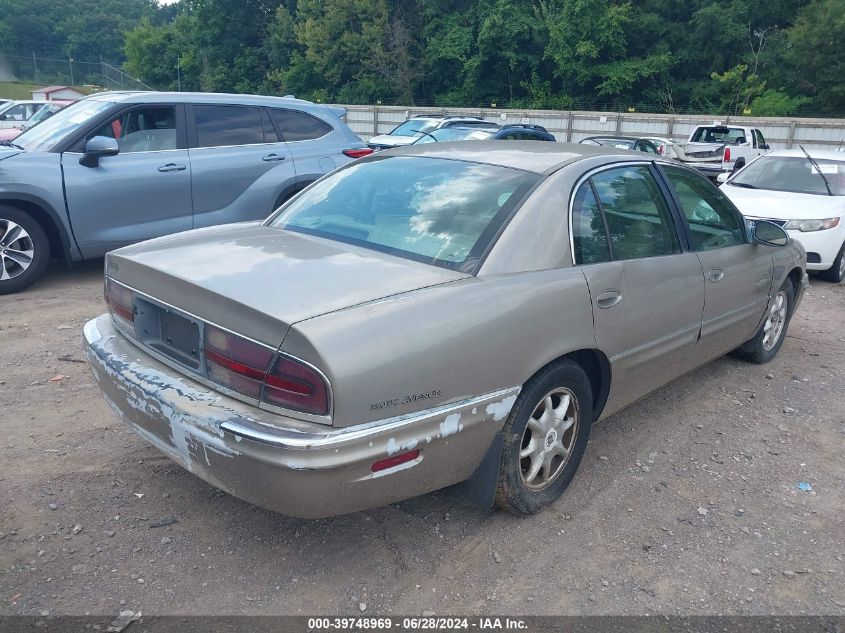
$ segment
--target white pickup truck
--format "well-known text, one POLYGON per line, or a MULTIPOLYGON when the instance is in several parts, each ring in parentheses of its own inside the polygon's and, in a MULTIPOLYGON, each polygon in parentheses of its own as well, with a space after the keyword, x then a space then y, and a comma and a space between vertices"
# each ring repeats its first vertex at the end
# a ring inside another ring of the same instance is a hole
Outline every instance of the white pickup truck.
POLYGON ((721 173, 729 173, 768 151, 769 147, 760 129, 727 124, 700 125, 691 132, 686 145, 674 147, 677 159, 688 164, 715 180, 721 173))

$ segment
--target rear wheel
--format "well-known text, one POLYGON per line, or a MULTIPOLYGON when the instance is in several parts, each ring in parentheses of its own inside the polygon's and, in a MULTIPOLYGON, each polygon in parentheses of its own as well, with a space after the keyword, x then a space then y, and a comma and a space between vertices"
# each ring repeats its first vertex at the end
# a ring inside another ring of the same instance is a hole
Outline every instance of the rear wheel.
POLYGON ((828 281, 835 283, 841 283, 845 278, 845 244, 843 244, 831 268, 820 273, 820 277, 828 281))
POLYGON ((548 367, 526 384, 516 401, 503 430, 505 437, 496 495, 496 506, 516 514, 531 514, 552 503, 562 494, 572 479, 584 453, 592 421, 592 389, 588 378, 583 369, 572 361, 564 360, 548 367))
POLYGON ((784 341, 791 317, 794 300, 794 291, 791 281, 787 279, 772 300, 762 326, 753 338, 735 351, 734 355, 747 361, 762 364, 771 361, 777 354, 784 341))
POLYGON ((49 260, 49 242, 43 228, 28 214, 14 207, 0 206, 0 294, 8 294, 20 291, 29 286, 43 274, 49 260))

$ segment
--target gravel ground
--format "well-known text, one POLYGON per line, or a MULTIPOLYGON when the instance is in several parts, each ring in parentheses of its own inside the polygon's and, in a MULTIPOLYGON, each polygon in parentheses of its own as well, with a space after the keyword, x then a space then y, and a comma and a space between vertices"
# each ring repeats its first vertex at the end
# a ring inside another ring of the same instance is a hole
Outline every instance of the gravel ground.
POLYGON ((845 614, 845 373, 841 356, 845 348, 845 287, 814 280, 778 358, 764 367, 723 358, 672 384, 595 428, 580 470, 568 492, 549 510, 528 519, 479 510, 467 502, 460 488, 452 488, 384 508, 318 521, 291 519, 249 505, 212 488, 170 462, 117 421, 101 397, 80 352, 82 323, 103 311, 100 260, 67 271, 57 267, 30 292, 0 298, 0 448, 0 614, 115 614, 125 609, 151 614, 453 614, 496 613, 545 614, 845 614))

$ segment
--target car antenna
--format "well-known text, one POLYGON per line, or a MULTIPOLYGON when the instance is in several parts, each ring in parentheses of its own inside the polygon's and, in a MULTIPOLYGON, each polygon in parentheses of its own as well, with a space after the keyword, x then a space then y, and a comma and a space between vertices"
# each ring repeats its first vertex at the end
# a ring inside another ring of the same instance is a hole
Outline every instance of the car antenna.
POLYGON ((438 142, 438 139, 433 135, 425 131, 421 130, 410 130, 413 132, 423 134, 427 136, 428 136, 434 140, 434 142, 438 142))
POLYGON ((805 155, 810 163, 816 170, 823 180, 829 195, 832 196, 834 195, 829 184, 829 182, 818 164, 809 154, 802 145, 799 144, 799 147, 805 155))

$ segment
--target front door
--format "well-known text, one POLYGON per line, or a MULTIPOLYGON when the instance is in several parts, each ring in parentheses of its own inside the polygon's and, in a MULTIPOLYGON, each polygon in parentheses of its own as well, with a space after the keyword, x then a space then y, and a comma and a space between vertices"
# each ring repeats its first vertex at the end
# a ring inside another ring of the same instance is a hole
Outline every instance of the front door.
POLYGON ((663 170, 685 219, 691 248, 700 260, 705 280, 705 307, 702 319, 701 338, 698 345, 702 362, 729 352, 750 339, 760 324, 768 304, 773 278, 773 257, 768 246, 749 241, 742 216, 723 193, 714 187, 702 176, 684 169, 663 165, 663 170))
POLYGON ((605 169, 594 174, 579 187, 574 200, 572 222, 575 263, 580 265, 590 289, 597 345, 610 359, 613 381, 605 415, 609 415, 618 409, 677 377, 695 366, 695 344, 699 334, 704 303, 704 284, 700 262, 694 254, 682 251, 676 221, 648 164, 636 164, 605 169))
POLYGON ((192 225, 191 172, 188 152, 185 148, 182 107, 171 105, 143 105, 124 110, 107 123, 89 133, 69 151, 61 155, 69 216, 77 243, 86 258, 101 256, 108 251, 127 244, 190 229, 192 225), (80 164, 85 142, 95 136, 106 136, 117 139, 120 151, 119 155, 100 159, 98 165, 89 167, 80 164))

